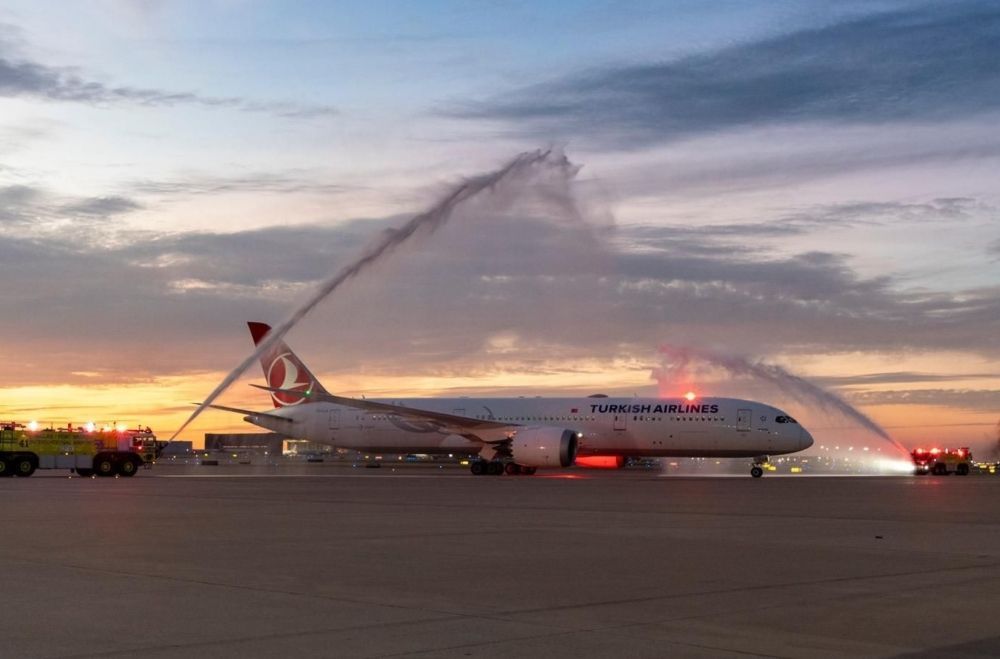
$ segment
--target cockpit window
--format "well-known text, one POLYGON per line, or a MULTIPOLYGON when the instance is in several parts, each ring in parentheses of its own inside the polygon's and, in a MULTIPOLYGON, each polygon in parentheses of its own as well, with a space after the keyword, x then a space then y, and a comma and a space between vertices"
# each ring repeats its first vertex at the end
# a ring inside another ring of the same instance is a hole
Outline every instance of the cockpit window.
POLYGON ((776 423, 780 423, 782 424, 786 423, 793 424, 797 424, 797 422, 793 417, 780 415, 775 418, 776 423))

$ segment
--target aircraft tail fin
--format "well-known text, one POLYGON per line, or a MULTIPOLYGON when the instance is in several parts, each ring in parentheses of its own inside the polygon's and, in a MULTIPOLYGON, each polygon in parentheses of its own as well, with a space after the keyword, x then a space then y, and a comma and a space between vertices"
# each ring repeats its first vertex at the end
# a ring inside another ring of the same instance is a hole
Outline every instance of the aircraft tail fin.
MULTIPOLYGON (((324 394, 329 393, 290 348, 282 340, 261 356, 261 364, 268 386, 274 389, 294 391, 306 391, 324 394)), ((289 407, 300 404, 306 399, 291 393, 271 390, 270 394, 275 408, 289 407)), ((268 324, 257 322, 247 322, 255 345, 259 345, 271 329, 268 324)))

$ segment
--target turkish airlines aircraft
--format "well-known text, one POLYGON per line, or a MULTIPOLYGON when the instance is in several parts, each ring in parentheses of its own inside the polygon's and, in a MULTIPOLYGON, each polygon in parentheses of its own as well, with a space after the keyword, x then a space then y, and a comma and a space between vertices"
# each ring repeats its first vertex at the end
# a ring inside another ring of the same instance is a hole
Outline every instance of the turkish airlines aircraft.
MULTIPOLYGON (((261 388, 269 392, 276 409, 264 413, 213 404, 215 408, 243 414, 247 422, 292 437, 372 453, 466 453, 480 456, 471 463, 472 474, 533 474, 538 467, 567 467, 575 463, 594 466, 620 465, 624 456, 663 457, 752 457, 751 476, 760 477, 769 455, 794 453, 813 444, 812 436, 791 417, 775 407, 752 401, 726 398, 681 399, 585 397, 565 398, 480 398, 356 399, 330 394, 284 342, 279 342, 260 359, 268 385, 261 388)), ((271 327, 251 321, 248 325, 255 343, 259 344, 271 327)))

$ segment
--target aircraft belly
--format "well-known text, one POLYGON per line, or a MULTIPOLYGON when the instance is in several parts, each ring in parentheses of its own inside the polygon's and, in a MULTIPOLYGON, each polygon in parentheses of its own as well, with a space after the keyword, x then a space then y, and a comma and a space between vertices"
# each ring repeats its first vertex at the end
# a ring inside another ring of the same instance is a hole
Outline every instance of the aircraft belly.
POLYGON ((773 452, 772 443, 764 433, 753 431, 739 432, 730 427, 717 427, 701 428, 681 425, 630 429, 625 432, 612 432, 587 433, 580 447, 580 455, 621 455, 651 457, 752 457, 773 452))
POLYGON ((334 444, 339 447, 382 453, 476 453, 482 448, 482 444, 457 435, 420 432, 409 432, 397 429, 377 428, 355 428, 334 432, 334 444))

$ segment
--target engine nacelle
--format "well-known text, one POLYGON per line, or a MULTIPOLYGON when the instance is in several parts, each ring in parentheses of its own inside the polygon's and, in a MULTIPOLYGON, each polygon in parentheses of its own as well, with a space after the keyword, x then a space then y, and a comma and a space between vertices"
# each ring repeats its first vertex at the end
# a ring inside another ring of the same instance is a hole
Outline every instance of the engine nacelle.
POLYGON ((513 460, 520 465, 528 467, 567 467, 573 464, 576 456, 578 439, 576 431, 561 428, 560 427, 526 427, 518 430, 512 441, 511 448, 513 460))
POLYGON ((602 469, 618 469, 623 467, 625 462, 624 456, 587 456, 577 457, 575 463, 577 466, 589 468, 602 469))

